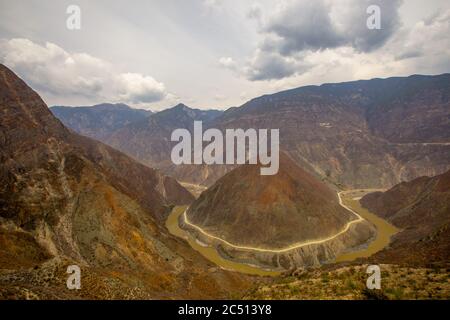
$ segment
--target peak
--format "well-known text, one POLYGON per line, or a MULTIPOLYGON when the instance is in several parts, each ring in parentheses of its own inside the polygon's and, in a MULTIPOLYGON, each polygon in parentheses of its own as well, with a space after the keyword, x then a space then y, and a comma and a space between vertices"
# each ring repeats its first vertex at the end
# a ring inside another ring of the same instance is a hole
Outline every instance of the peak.
POLYGON ((182 103, 180 103, 178 104, 171 109, 187 109, 191 110, 191 108, 186 105, 182 103))
POLYGON ((45 104, 34 90, 32 89, 12 71, 4 65, 0 64, 0 101, 2 101, 2 107, 5 107, 5 110, 13 112, 16 117, 22 117, 34 123, 38 120, 37 118, 41 115, 49 112, 45 104))
POLYGON ((31 137, 41 134, 57 136, 66 132, 66 130, 62 125, 52 114, 44 102, 35 91, 31 88, 12 71, 4 65, 0 64, 0 99, 3 113, 0 119, 0 127, 13 130, 20 128, 24 130, 21 141, 25 141, 24 137, 29 137, 31 142, 31 137))
POLYGON ((197 109, 193 109, 182 103, 179 103, 173 107, 165 109, 159 112, 161 114, 167 115, 168 114, 188 113, 196 110, 197 109))
POLYGON ((127 110, 132 109, 131 107, 123 103, 103 103, 95 105, 92 107, 98 110, 127 110))

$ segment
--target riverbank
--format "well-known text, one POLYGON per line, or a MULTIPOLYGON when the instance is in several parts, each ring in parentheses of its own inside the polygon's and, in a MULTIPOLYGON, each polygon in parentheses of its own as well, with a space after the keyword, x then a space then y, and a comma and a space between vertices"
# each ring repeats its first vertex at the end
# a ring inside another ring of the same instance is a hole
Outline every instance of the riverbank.
POLYGON ((282 273, 278 271, 266 270, 256 266, 252 266, 242 263, 235 262, 224 258, 219 254, 215 248, 202 243, 200 244, 194 236, 179 227, 179 219, 186 209, 186 207, 175 207, 166 221, 166 226, 171 234, 186 240, 192 248, 201 254, 206 258, 221 268, 226 270, 235 271, 251 275, 266 276, 277 276, 282 273))
POLYGON ((391 237, 400 231, 400 230, 385 220, 379 217, 362 207, 359 200, 366 194, 376 191, 371 189, 365 190, 361 189, 359 190, 353 190, 341 192, 341 197, 342 203, 358 213, 362 218, 370 222, 376 227, 377 231, 375 239, 366 245, 359 249, 344 253, 336 258, 335 262, 341 262, 352 261, 361 258, 366 258, 385 248, 389 245, 391 237))
MULTIPOLYGON (((372 241, 355 248, 351 251, 338 255, 334 262, 338 262, 351 261, 360 258, 368 257, 389 245, 391 236, 398 232, 399 230, 384 220, 371 213, 359 204, 359 199, 365 194, 375 190, 351 190, 338 193, 340 204, 342 206, 356 215, 356 219, 350 222, 346 228, 329 239, 322 239, 318 242, 328 241, 347 231, 349 225, 366 220, 376 227, 377 231, 376 235, 372 241)), ((187 231, 180 228, 179 223, 179 219, 183 219, 187 207, 175 207, 166 222, 166 226, 170 233, 187 241, 192 248, 202 254, 203 256, 223 269, 261 276, 276 276, 282 273, 279 271, 267 270, 260 267, 230 260, 222 256, 214 246, 209 246, 203 242, 199 242, 195 236, 187 231)), ((318 240, 300 244, 296 244, 302 246, 316 244, 318 240)), ((255 248, 255 250, 268 250, 264 249, 255 248)), ((286 248, 290 250, 293 248, 286 248)))

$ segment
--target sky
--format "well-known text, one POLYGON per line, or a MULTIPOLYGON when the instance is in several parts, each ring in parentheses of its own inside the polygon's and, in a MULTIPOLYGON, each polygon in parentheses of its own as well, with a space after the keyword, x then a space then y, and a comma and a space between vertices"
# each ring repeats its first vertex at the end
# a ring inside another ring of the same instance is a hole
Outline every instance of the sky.
POLYGON ((417 74, 438 74, 450 72, 450 0, 279 0, 171 0, 88 0, 84 1, 46 0, 0 0, 0 62, 11 68, 42 96, 47 105, 83 106, 106 102, 122 102, 135 107, 158 111, 181 103, 200 109, 223 109, 241 105, 254 97, 305 85, 417 74), (66 22, 71 15, 66 9, 75 4, 80 10, 80 29, 69 29, 66 22), (374 13, 366 11, 371 4, 380 7, 380 29, 367 28, 367 19, 374 13))

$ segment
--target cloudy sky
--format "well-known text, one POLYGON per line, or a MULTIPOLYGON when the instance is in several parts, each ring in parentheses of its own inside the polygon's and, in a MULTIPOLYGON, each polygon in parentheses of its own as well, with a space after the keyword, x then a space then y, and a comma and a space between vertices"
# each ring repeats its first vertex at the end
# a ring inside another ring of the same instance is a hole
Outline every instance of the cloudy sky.
POLYGON ((415 74, 438 74, 450 71, 450 0, 316 0, 312 1, 300 0, 172 0, 88 0, 84 1, 42 0, 0 0, 0 60, 26 80, 44 99, 49 105, 90 105, 102 102, 123 102, 136 107, 160 110, 182 102, 196 108, 224 108, 240 105, 253 97, 303 85, 415 74), (66 26, 68 15, 65 10, 71 5, 77 5, 81 10, 81 30, 69 30, 66 26), (367 8, 374 4, 381 8, 381 29, 368 30, 366 23, 368 17, 367 8))

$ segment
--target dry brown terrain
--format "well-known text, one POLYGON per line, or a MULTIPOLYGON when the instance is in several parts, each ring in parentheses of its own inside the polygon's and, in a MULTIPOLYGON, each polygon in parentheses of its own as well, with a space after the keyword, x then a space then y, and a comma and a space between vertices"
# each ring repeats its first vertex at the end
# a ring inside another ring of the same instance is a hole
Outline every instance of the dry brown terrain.
POLYGON ((171 236, 164 227, 164 220, 174 205, 191 203, 193 196, 173 179, 139 163, 106 145, 76 134, 65 128, 51 113, 40 97, 11 71, 4 66, 0 65, 0 253, 0 297, 7 298, 177 298, 225 298, 237 290, 247 287, 247 277, 219 270, 209 272, 211 265, 184 242, 171 236), (65 287, 66 269, 69 264, 79 265, 82 271, 82 291, 70 291, 65 287))
POLYGON ((385 192, 370 193, 361 199, 361 203, 371 211, 386 219, 402 230, 394 237, 390 248, 375 255, 372 259, 389 263, 405 263, 424 266, 434 264, 448 264, 450 260, 450 171, 434 177, 423 177, 407 182, 402 183, 385 192))
MULTIPOLYGON (((170 160, 170 149, 175 144, 170 142, 170 133, 177 128, 192 130, 193 120, 202 120, 205 126, 222 129, 231 128, 280 129, 280 146, 298 165, 312 173, 326 178, 333 183, 348 188, 384 188, 425 175, 436 175, 450 169, 450 132, 449 73, 435 76, 422 76, 398 77, 302 87, 259 97, 251 100, 239 107, 227 109, 223 114, 216 111, 201 111, 182 105, 154 114, 145 120, 133 122, 117 130, 102 140, 148 165, 159 168, 180 181, 209 186, 234 167, 225 165, 204 166, 174 166, 170 160)), ((79 127, 75 115, 68 121, 75 130, 79 127)))
POLYGON ((334 259, 339 252, 369 242, 376 232, 366 220, 349 225, 351 221, 360 219, 356 215, 341 206, 335 191, 322 182, 299 167, 286 155, 281 152, 279 172, 275 175, 267 176, 260 175, 260 165, 242 165, 228 173, 209 188, 190 206, 186 213, 188 221, 210 234, 226 241, 217 242, 210 236, 206 236, 188 223, 183 224, 187 229, 194 232, 203 242, 217 244, 227 256, 252 263, 287 269, 307 265, 317 265, 334 259), (245 247, 267 249, 268 253, 247 249, 245 247), (305 245, 312 241, 319 241, 310 245, 305 245), (337 236, 342 230, 347 230, 341 235, 337 236), (291 247, 296 247, 291 250, 283 250, 291 247), (330 238, 330 241, 320 240, 330 238), (304 246, 297 245, 305 242, 304 246))
POLYGON ((369 299, 397 300, 402 299, 408 300, 415 299, 450 299, 450 283, 449 270, 444 268, 411 268, 394 265, 380 264, 381 274, 381 289, 368 290, 366 286, 368 275, 366 273, 367 265, 349 266, 315 270, 306 270, 282 277, 269 284, 259 283, 243 295, 243 299, 297 299, 352 300, 356 299, 360 300, 369 299))

